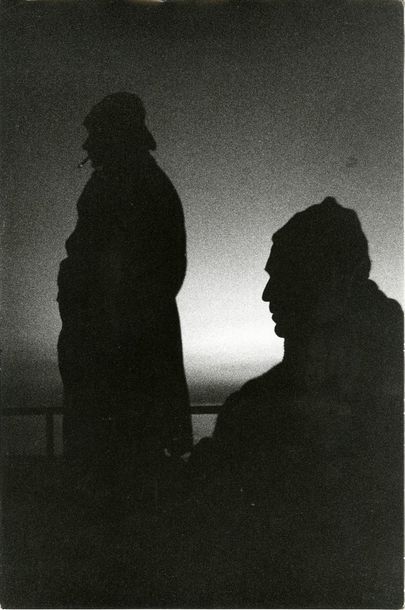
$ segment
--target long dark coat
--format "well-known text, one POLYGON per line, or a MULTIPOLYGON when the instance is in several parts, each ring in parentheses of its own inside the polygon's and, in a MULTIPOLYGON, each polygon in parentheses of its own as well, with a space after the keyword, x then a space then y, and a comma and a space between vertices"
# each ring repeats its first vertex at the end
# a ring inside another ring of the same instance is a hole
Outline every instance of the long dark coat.
MULTIPOLYGON (((182 285, 186 270, 185 229, 181 203, 173 185, 149 153, 142 153, 122 162, 94 171, 78 202, 78 221, 75 229, 66 242, 67 257, 61 263, 58 278, 58 299, 62 325, 58 346, 59 366, 64 386, 67 426, 70 419, 94 422, 101 417, 107 418, 112 416, 122 423, 128 434, 144 435, 148 432, 158 436, 163 446, 187 451, 191 446, 192 438, 188 391, 184 371, 179 317, 175 298, 182 285)), ((74 428, 69 435, 76 436, 74 428)))

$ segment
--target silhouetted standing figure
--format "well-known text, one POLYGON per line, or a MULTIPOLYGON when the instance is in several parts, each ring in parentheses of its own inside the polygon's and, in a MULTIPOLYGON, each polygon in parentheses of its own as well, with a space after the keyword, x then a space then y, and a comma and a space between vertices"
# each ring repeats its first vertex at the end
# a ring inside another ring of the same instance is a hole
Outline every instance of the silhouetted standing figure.
POLYGON ((211 560, 209 572, 203 560, 192 571, 190 558, 183 561, 183 583, 189 572, 187 603, 230 607, 393 608, 402 606, 403 576, 402 549, 402 495, 403 473, 402 431, 403 359, 403 314, 397 302, 386 297, 369 278, 370 264, 367 241, 355 211, 342 207, 331 197, 295 215, 275 236, 266 269, 270 277, 262 297, 269 303, 277 334, 285 339, 284 361, 231 395, 220 410, 212 440, 207 439, 192 455, 191 466, 199 473, 200 498, 206 496, 205 511, 210 515, 189 546, 211 560), (216 510, 210 509, 216 497, 216 510))
POLYGON ((157 147, 145 124, 145 112, 142 102, 136 95, 123 92, 110 95, 93 107, 84 122, 89 134, 83 146, 95 169, 78 201, 78 223, 66 243, 67 257, 61 263, 58 278, 58 297, 62 326, 58 346, 59 364, 65 393, 64 444, 66 453, 85 457, 118 451, 129 454, 133 451, 147 452, 152 445, 181 455, 192 447, 192 438, 188 391, 184 372, 180 326, 176 298, 186 273, 186 241, 182 205, 173 186, 149 152, 157 147))

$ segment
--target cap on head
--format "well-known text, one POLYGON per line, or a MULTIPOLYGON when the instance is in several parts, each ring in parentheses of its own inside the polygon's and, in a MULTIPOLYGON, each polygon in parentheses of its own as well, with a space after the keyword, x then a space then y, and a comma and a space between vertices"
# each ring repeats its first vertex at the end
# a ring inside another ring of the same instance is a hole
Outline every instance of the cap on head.
POLYGON ((145 125, 145 120, 146 114, 144 106, 141 100, 137 95, 126 92, 118 92, 107 96, 94 106, 85 119, 83 124, 89 130, 96 129, 101 131, 111 138, 130 140, 142 147, 151 150, 156 150, 156 143, 153 137, 145 125))
POLYGON ((290 258, 299 259, 303 265, 311 267, 314 273, 327 273, 329 269, 333 268, 343 274, 352 274, 354 270, 361 269, 362 279, 367 280, 371 266, 368 249, 368 243, 355 210, 341 206, 333 197, 327 197, 319 204, 314 205, 296 214, 278 231, 273 236, 273 241, 275 245, 288 249, 290 258))

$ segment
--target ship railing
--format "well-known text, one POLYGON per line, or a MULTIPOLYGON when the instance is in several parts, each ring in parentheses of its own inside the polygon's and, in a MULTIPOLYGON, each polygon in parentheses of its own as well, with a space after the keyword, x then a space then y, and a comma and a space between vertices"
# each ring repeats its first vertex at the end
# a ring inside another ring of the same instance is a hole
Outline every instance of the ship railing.
MULTIPOLYGON (((17 408, 11 407, 6 408, 2 408, 0 412, 2 417, 23 416, 44 416, 45 422, 46 455, 52 458, 55 454, 55 429, 54 420, 55 416, 59 416, 63 415, 64 411, 63 407, 21 407, 17 408)), ((216 404, 202 405, 195 404, 191 406, 191 415, 212 415, 217 414, 221 406, 216 404)))

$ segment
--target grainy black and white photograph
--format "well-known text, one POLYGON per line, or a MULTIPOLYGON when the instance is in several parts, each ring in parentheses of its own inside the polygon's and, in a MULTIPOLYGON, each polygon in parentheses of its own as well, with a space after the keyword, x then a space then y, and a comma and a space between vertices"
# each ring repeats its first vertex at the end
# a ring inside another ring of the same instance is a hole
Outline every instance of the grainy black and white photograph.
POLYGON ((1 259, 1 608, 358 608, 403 608, 403 7, 400 0, 0 0, 1 259))

